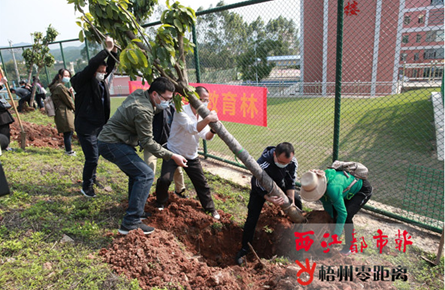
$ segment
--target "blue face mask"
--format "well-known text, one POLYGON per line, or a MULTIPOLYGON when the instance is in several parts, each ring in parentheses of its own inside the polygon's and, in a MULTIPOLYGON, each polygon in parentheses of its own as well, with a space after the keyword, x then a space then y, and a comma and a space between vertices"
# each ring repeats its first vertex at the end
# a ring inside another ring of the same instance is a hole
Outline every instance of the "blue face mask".
POLYGON ((275 165, 280 168, 284 168, 289 164, 283 164, 276 162, 275 161, 275 165))
POLYGON ((62 80, 62 82, 66 84, 67 83, 71 80, 70 79, 69 77, 63 77, 62 80))

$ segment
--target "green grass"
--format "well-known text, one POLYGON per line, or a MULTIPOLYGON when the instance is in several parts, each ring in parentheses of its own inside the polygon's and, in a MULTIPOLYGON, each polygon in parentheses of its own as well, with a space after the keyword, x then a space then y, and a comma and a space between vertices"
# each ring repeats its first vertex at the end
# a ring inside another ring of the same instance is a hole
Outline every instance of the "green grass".
MULTIPOLYGON (((73 158, 63 154, 63 149, 38 148, 30 148, 25 151, 21 150, 16 142, 12 143, 13 151, 5 152, 0 158, 13 194, 8 196, 0 197, 0 289, 140 289, 137 280, 129 280, 125 277, 116 275, 98 256, 98 252, 101 248, 108 247, 112 240, 107 233, 116 233, 124 213, 121 203, 127 196, 127 177, 113 164, 103 159, 99 161, 98 174, 99 180, 104 184, 112 187, 113 191, 98 190, 98 197, 92 200, 84 197, 79 193, 81 174, 84 158, 79 145, 76 140, 73 145, 79 155, 73 158), (60 243, 64 235, 71 237, 75 243, 60 243)), ((234 184, 216 176, 206 173, 212 192, 219 194, 214 200, 217 208, 233 215, 232 219, 241 226, 245 220, 249 189, 234 184)), ((440 285, 437 276, 443 274, 443 267, 427 268, 418 256, 411 262, 419 266, 417 272, 418 276, 411 276, 416 284, 419 278, 426 285, 440 285)), ((21 115, 24 121, 47 124, 49 118, 35 112, 21 115)), ((271 262, 283 264, 288 263, 286 258, 275 258, 271 262)), ((274 229, 264 227, 264 230, 272 234, 274 229)), ((186 176, 187 187, 192 188, 190 181, 186 176)), ((219 223, 215 223, 214 230, 220 230, 219 223)), ((157 164, 160 173, 161 161, 157 164)), ((404 289, 406 283, 399 288, 404 289)))

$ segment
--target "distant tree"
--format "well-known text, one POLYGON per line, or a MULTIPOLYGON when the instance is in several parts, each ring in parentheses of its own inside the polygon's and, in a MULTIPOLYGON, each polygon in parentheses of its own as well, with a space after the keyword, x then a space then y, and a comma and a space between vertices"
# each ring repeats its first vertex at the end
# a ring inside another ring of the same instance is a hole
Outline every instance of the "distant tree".
MULTIPOLYGON (((17 74, 15 70, 14 61, 12 60, 8 60, 10 61, 5 62, 5 71, 8 72, 8 79, 13 80, 21 79, 22 77, 21 75, 17 76, 17 74)), ((25 64, 24 64, 21 62, 17 62, 18 71, 21 72, 26 70, 25 64)), ((23 77, 25 77, 24 75, 23 77)))
MULTIPOLYGON (((49 53, 49 49, 48 45, 56 39, 58 32, 50 25, 48 26, 45 37, 41 32, 35 32, 31 34, 34 38, 34 43, 31 48, 25 49, 22 54, 25 60, 26 67, 29 71, 28 78, 28 82, 32 81, 31 80, 33 66, 37 67, 36 77, 39 77, 40 71, 44 66, 49 67, 53 65, 55 60, 52 54, 49 53)), ((30 104, 33 105, 36 88, 34 85, 32 92, 30 104)))

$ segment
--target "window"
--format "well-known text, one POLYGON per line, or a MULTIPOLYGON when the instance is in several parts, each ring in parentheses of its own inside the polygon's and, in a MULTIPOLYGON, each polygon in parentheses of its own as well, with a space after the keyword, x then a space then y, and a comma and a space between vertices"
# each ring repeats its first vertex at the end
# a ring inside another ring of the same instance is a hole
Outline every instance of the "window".
POLYGON ((424 15, 419 15, 418 18, 418 22, 419 24, 423 24, 424 22, 424 15))
POLYGON ((444 32, 443 30, 440 30, 436 31, 431 31, 427 32, 426 37, 426 41, 429 42, 439 42, 444 40, 444 32))
POLYGON ((416 37, 416 43, 417 43, 421 42, 421 38, 422 38, 420 34, 417 34, 416 37))
POLYGON ((407 57, 407 53, 402 53, 401 56, 400 60, 402 61, 406 61, 407 57))
POLYGON ((411 19, 412 18, 408 15, 404 17, 404 24, 406 25, 410 24, 411 19))
POLYGON ((413 60, 414 58, 414 62, 415 61, 419 60, 419 53, 415 53, 414 56, 413 60))
POLYGON ((425 50, 424 57, 424 59, 443 59, 444 57, 444 52, 443 48, 438 48, 436 49, 429 49, 425 50))
POLYGON ((412 77, 416 78, 417 76, 418 78, 418 73, 419 75, 418 70, 419 69, 415 69, 414 68, 412 77))
POLYGON ((431 3, 431 5, 443 5, 444 4, 444 0, 432 0, 431 3))
POLYGON ((409 35, 403 35, 402 38, 402 43, 406 43, 405 44, 409 42, 409 35))

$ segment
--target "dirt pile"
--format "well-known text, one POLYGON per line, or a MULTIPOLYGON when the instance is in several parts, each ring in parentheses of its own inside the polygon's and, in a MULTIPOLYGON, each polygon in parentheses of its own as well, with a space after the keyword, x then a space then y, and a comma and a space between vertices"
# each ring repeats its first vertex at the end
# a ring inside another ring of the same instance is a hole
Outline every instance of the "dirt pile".
MULTIPOLYGON (((44 126, 22 121, 23 128, 26 133, 26 147, 41 147, 60 148, 64 148, 63 134, 59 134, 56 128, 55 128, 51 122, 44 126)), ((21 131, 18 120, 15 117, 16 121, 11 124, 11 141, 17 141, 20 147, 21 145, 21 131)))
MULTIPOLYGON (((154 214, 144 222, 156 228, 155 232, 145 237, 141 231, 134 231, 126 236, 117 234, 111 246, 99 252, 105 261, 110 264, 116 272, 124 274, 131 279, 137 278, 143 290, 155 287, 172 289, 181 285, 188 289, 304 289, 297 280, 297 274, 300 269, 296 264, 286 265, 279 263, 271 263, 265 260, 259 261, 252 252, 248 255, 246 265, 241 267, 235 264, 234 257, 241 246, 242 229, 231 221, 231 215, 221 212, 221 220, 217 221, 203 212, 198 201, 191 199, 182 199, 172 196, 170 205, 161 212, 154 207, 154 197, 149 198, 145 210, 154 214)), ((295 247, 295 240, 286 232, 294 230, 294 226, 276 206, 265 206, 258 225, 253 246, 260 257, 268 259, 290 253, 295 252, 295 257, 298 257, 295 247), (262 230, 265 225, 274 230, 271 234, 262 230)), ((318 280, 318 265, 312 283, 304 288, 315 289, 355 289, 358 282, 322 281, 318 280)), ((331 254, 322 260, 325 265, 360 265, 351 258, 342 256, 334 249, 331 254)), ((325 212, 318 211, 308 216, 309 223, 332 222, 325 212)), ((361 283, 363 289, 392 289, 388 283, 361 283)), ((300 276, 303 281, 308 277, 300 276)))

